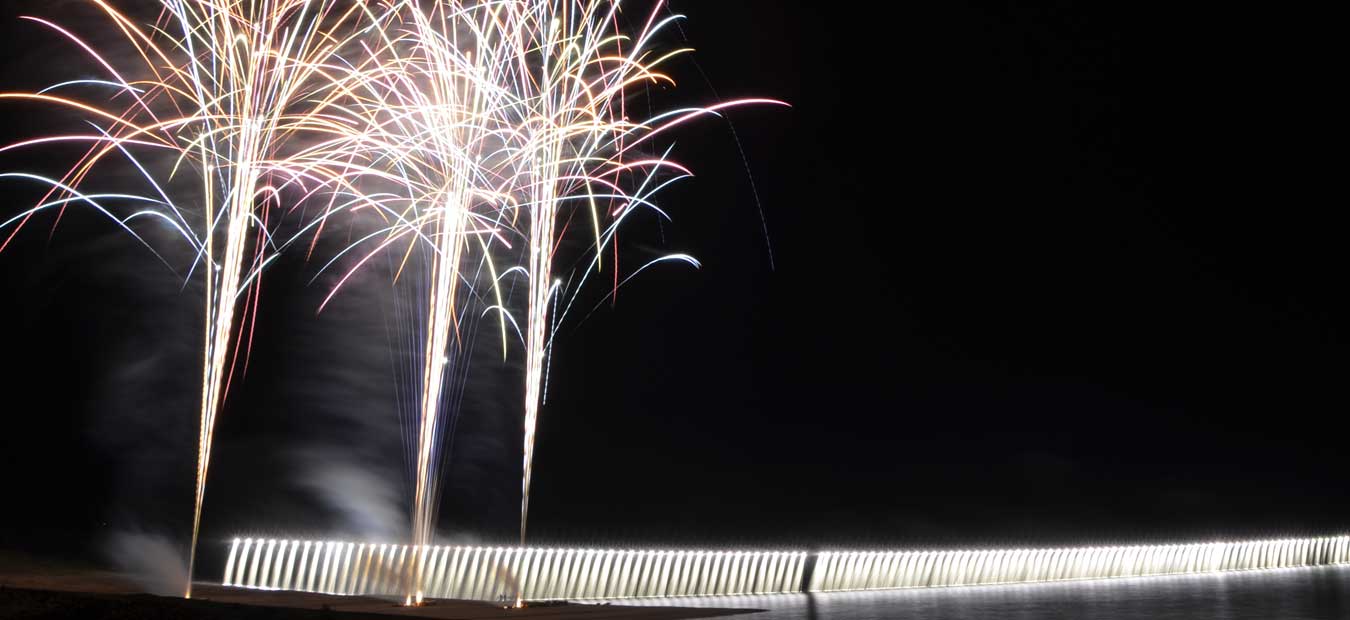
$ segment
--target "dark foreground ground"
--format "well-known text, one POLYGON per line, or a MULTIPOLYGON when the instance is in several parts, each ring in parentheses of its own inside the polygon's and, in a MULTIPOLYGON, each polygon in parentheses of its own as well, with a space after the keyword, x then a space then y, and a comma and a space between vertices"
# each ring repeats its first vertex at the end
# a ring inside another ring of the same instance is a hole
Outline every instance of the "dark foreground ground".
POLYGON ((62 566, 10 557, 0 562, 0 618, 7 620, 36 620, 76 618, 94 620, 396 620, 399 616, 443 620, 470 620, 508 618, 560 620, 620 619, 645 620, 681 620, 751 613, 757 610, 662 607, 631 607, 619 605, 565 605, 514 610, 476 601, 432 601, 423 607, 405 608, 392 601, 368 597, 345 597, 293 592, 243 590, 200 583, 194 586, 194 599, 143 593, 144 586, 118 574, 85 567, 62 566))

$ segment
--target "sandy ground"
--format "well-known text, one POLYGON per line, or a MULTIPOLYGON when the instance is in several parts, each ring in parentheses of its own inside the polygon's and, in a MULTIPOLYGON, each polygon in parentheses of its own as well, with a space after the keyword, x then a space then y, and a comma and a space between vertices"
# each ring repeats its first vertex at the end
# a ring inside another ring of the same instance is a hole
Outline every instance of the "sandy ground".
POLYGON ((292 592, 246 590, 203 583, 195 585, 193 600, 145 594, 137 583, 118 574, 90 567, 58 564, 10 555, 0 559, 0 618, 29 620, 65 618, 86 618, 90 620, 163 620, 185 618, 212 620, 389 620, 394 616, 450 620, 517 618, 558 620, 587 619, 678 620, 752 613, 758 610, 700 609, 669 607, 628 607, 616 604, 583 605, 579 604, 506 610, 491 604, 472 601, 435 600, 421 607, 404 607, 393 601, 368 597, 351 597, 292 592))

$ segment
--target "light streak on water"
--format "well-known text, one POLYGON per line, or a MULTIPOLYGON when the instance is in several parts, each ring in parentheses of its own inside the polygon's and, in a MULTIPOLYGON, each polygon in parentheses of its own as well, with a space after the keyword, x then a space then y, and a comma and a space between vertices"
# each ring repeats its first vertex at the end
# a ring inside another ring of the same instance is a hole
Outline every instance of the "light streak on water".
POLYGON ((1350 562, 1350 536, 1158 545, 943 551, 827 551, 818 553, 816 569, 806 591, 820 592, 1044 582, 1218 572, 1340 564, 1350 562))

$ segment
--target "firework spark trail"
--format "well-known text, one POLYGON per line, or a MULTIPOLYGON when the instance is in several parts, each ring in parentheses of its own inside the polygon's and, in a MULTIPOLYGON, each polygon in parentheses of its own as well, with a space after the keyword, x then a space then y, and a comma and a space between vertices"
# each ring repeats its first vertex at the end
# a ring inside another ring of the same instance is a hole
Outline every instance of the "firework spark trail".
MULTIPOLYGON (((491 249, 505 244, 509 197, 499 192, 494 163, 503 161, 500 114, 492 109, 504 103, 505 90, 492 86, 491 72, 502 65, 491 58, 499 49, 485 45, 495 32, 494 13, 489 6, 462 7, 455 3, 438 3, 424 14, 414 2, 399 2, 386 23, 376 46, 366 50, 367 59, 346 77, 348 100, 340 106, 346 130, 301 155, 307 166, 332 167, 344 161, 362 181, 342 180, 348 210, 370 207, 384 223, 337 254, 324 270, 350 251, 360 257, 329 294, 330 300, 353 273, 382 251, 394 254, 394 280, 413 278, 405 289, 421 302, 423 315, 413 317, 413 327, 420 330, 417 399, 404 434, 413 458, 412 536, 415 555, 432 542, 439 491, 445 427, 453 428, 457 399, 467 371, 467 353, 478 318, 466 314, 469 304, 484 292, 472 289, 483 270, 489 273, 491 289, 497 290, 491 249), (414 256, 425 257, 425 269, 407 269, 414 256), (475 266, 472 257, 474 247, 482 249, 475 266), (371 187, 389 187, 376 196, 371 187)), ((319 220, 326 221, 344 208, 329 208, 319 220)))
POLYGON ((138 26, 103 0, 88 0, 101 9, 142 60, 136 71, 151 77, 130 83, 90 46, 51 23, 103 66, 111 79, 61 83, 111 88, 130 101, 118 109, 46 93, 0 94, 78 110, 95 119, 99 135, 51 137, 10 146, 16 148, 68 140, 93 142, 88 153, 61 179, 13 175, 45 183, 51 189, 37 206, 0 225, 20 228, 39 211, 87 203, 127 226, 131 219, 155 215, 190 243, 206 284, 202 387, 191 565, 195 552, 215 424, 241 353, 246 367, 259 300, 259 274, 283 248, 309 234, 311 254, 329 219, 341 212, 374 212, 380 224, 332 257, 321 273, 347 255, 355 259, 319 310, 373 257, 388 251, 397 283, 413 256, 426 256, 427 265, 412 288, 423 304, 416 400, 406 436, 412 456, 414 550, 433 541, 445 428, 454 428, 454 404, 467 372, 465 353, 478 317, 468 307, 475 302, 498 315, 504 357, 508 352, 508 324, 525 345, 524 433, 520 535, 525 540, 537 423, 546 394, 548 360, 555 331, 610 246, 614 248, 612 297, 620 285, 655 263, 696 260, 678 253, 651 260, 621 279, 617 263, 619 226, 644 210, 669 219, 651 200, 662 188, 691 173, 663 155, 641 155, 663 131, 728 107, 781 101, 750 99, 667 112, 638 123, 628 119, 629 100, 645 85, 674 82, 657 68, 688 50, 657 51, 654 36, 680 16, 661 18, 659 2, 635 36, 624 35, 617 0, 528 0, 474 4, 437 0, 426 10, 415 0, 256 0, 161 0, 161 18, 152 26, 138 26), (201 177, 200 217, 179 209, 170 189, 132 155, 131 148, 170 149, 178 154, 165 182, 181 168, 192 168, 201 177), (155 189, 154 196, 81 193, 78 187, 109 154, 123 154, 155 189), (283 190, 301 194, 288 212, 327 199, 319 214, 290 239, 274 239, 283 190), (565 288, 555 271, 558 247, 569 234, 588 230, 593 240, 565 288), (501 284, 513 276, 527 280, 522 331, 501 284), (115 216, 108 205, 121 200, 144 206, 127 217, 115 216), (495 261, 517 251, 520 264, 501 271, 495 261))
MULTIPOLYGON (((489 300, 487 312, 498 312, 504 348, 510 324, 525 346, 524 432, 520 535, 525 541, 537 421, 545 397, 548 356, 556 326, 576 300, 577 285, 563 305, 555 263, 558 246, 568 232, 589 229, 594 238, 577 282, 583 283, 601 268, 601 253, 617 243, 618 226, 648 208, 664 218, 652 195, 690 172, 665 157, 636 157, 637 148, 672 127, 728 107, 781 101, 737 100, 709 107, 674 110, 639 123, 627 119, 627 101, 635 86, 672 81, 655 68, 688 50, 657 53, 652 38, 679 16, 657 19, 662 6, 655 7, 636 37, 622 35, 618 3, 598 0, 546 0, 468 5, 442 0, 423 13, 413 2, 402 2, 399 20, 391 20, 382 47, 368 52, 376 69, 362 74, 350 125, 361 129, 314 152, 316 159, 330 162, 360 151, 370 171, 399 186, 387 199, 354 198, 348 205, 372 202, 388 224, 346 248, 338 256, 372 245, 333 289, 332 295, 376 253, 401 249, 397 279, 418 244, 431 250, 425 290, 419 397, 407 436, 414 457, 413 540, 415 550, 431 542, 437 505, 443 422, 455 415, 443 407, 447 376, 463 381, 461 362, 447 349, 466 339, 463 300, 472 297, 489 300), (523 334, 505 302, 500 282, 513 274, 527 279, 523 334), (498 271, 490 248, 508 248, 520 238, 520 265, 498 271), (489 290, 457 292, 477 279, 466 272, 490 271, 489 290), (589 216, 590 226, 568 226, 577 214, 589 216), (482 250, 476 263, 465 254, 475 247, 482 250)), ((698 265, 692 257, 676 253, 647 262, 623 279, 614 264, 614 289, 650 266, 672 260, 698 265)))
MULTIPOLYGON (((199 116, 204 122, 196 141, 203 166, 205 205, 208 221, 205 254, 216 269, 206 274, 207 319, 205 329, 205 356, 198 465, 187 595, 192 594, 190 581, 216 419, 229 386, 245 335, 245 322, 251 335, 260 289, 256 277, 248 288, 242 317, 237 306, 246 266, 251 270, 264 266, 270 257, 261 233, 268 228, 268 205, 276 202, 278 191, 270 178, 286 174, 266 162, 285 160, 277 155, 284 137, 304 129, 312 110, 296 107, 311 95, 318 71, 344 40, 342 32, 362 16, 359 3, 344 3, 333 0, 264 0, 242 3, 219 0, 171 0, 164 4, 183 34, 177 42, 190 58, 186 69, 199 116), (216 231, 224 220, 223 247, 217 264, 216 231), (238 335, 232 335, 238 321, 238 335)), ((319 90, 329 86, 320 81, 319 90)))
MULTIPOLYGON (((529 217, 526 265, 528 284, 525 338, 526 358, 520 540, 525 544, 538 413, 546 398, 546 375, 555 327, 562 317, 555 311, 562 283, 553 271, 557 248, 568 231, 563 206, 582 201, 589 207, 594 237, 593 255, 579 281, 602 268, 601 257, 607 245, 617 247, 618 226, 638 207, 648 207, 665 217, 647 198, 666 184, 652 180, 666 172, 686 177, 690 171, 662 157, 629 161, 639 146, 657 134, 702 114, 716 113, 719 108, 758 103, 786 105, 774 100, 740 100, 662 115, 638 124, 627 118, 627 102, 635 86, 674 81, 657 70, 660 65, 690 50, 682 48, 659 53, 653 41, 662 28, 681 18, 677 14, 659 20, 663 4, 658 2, 635 37, 625 36, 619 18, 620 3, 591 0, 532 0, 523 18, 529 26, 520 29, 526 40, 518 49, 532 53, 537 58, 521 58, 520 65, 531 67, 534 78, 519 83, 527 89, 520 98, 530 111, 522 154, 526 161, 521 174, 528 198, 525 204, 529 217), (623 190, 624 175, 637 176, 637 192, 630 194, 623 190)), ((675 258, 696 266, 698 262, 682 255, 671 255, 643 265, 638 272, 657 262, 675 258)), ((620 284, 617 265, 613 265, 615 290, 620 284)), ((565 308, 575 300, 576 287, 565 308)))
POLYGON ((200 267, 205 285, 202 372, 192 531, 185 596, 191 596, 191 576, 217 418, 241 356, 246 369, 260 297, 260 274, 284 244, 273 238, 278 218, 271 215, 285 188, 304 184, 298 173, 288 170, 281 146, 289 138, 324 125, 306 105, 310 97, 333 87, 322 78, 324 62, 350 43, 365 4, 326 0, 264 0, 242 3, 225 0, 161 0, 159 17, 151 24, 141 24, 103 0, 88 0, 105 16, 109 29, 120 33, 140 64, 121 71, 76 36, 50 22, 36 20, 69 38, 103 67, 111 79, 99 82, 130 96, 134 103, 111 109, 112 98, 97 103, 42 93, 7 93, 0 97, 31 100, 86 113, 100 133, 87 153, 60 180, 44 179, 52 188, 38 206, 3 224, 20 228, 38 211, 80 200, 115 218, 124 229, 131 218, 155 214, 189 242, 195 255, 188 278, 200 267), (154 188, 157 198, 82 194, 79 187, 104 160, 123 154, 154 188), (187 168, 200 175, 199 216, 179 207, 168 181, 187 168), (176 150, 176 159, 166 172, 144 167, 127 147, 149 145, 176 150), (147 200, 159 208, 121 217, 102 204, 113 198, 147 200), (123 78, 122 73, 146 75, 135 82, 123 78))
POLYGON ((432 97, 427 113, 427 138, 445 172, 433 178, 434 187, 440 188, 425 205, 432 210, 432 237, 436 244, 430 267, 430 287, 427 310, 428 323, 423 351, 422 395, 417 427, 413 527, 413 543, 418 548, 431 543, 436 503, 434 488, 439 433, 452 330, 458 326, 462 310, 457 305, 472 188, 476 175, 473 169, 481 119, 482 89, 474 88, 464 69, 465 58, 459 53, 456 28, 438 32, 435 19, 445 24, 444 5, 438 5, 438 14, 430 19, 419 12, 411 12, 419 35, 417 49, 424 61, 429 85, 424 92, 432 97))

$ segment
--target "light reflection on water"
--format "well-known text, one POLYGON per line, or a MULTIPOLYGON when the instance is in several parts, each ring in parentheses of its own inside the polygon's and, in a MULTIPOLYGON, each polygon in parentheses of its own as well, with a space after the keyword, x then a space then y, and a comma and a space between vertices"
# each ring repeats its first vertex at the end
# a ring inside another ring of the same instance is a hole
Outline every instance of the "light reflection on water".
POLYGON ((622 604, 765 609, 769 611, 740 617, 750 620, 970 620, 993 619, 1026 620, 1339 620, 1350 618, 1350 565, 1227 573, 1003 586, 901 590, 803 595, 747 596, 660 599, 622 604))

